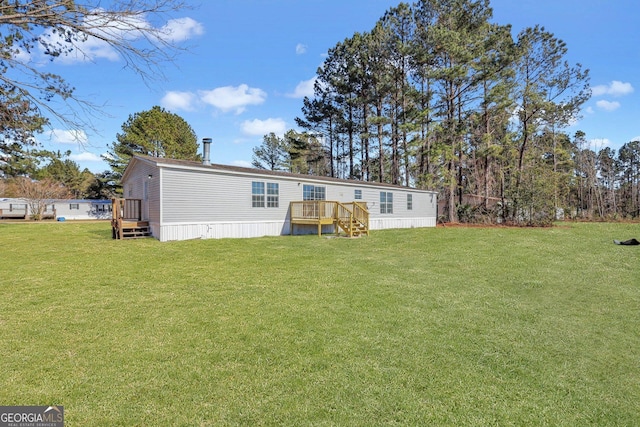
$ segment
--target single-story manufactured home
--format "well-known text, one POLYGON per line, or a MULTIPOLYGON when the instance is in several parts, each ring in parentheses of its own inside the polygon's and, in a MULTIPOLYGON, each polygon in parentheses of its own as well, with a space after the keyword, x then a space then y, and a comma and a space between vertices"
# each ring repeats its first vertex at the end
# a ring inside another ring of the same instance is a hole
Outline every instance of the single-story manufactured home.
MULTIPOLYGON (((51 219, 51 218, 75 220, 104 219, 106 220, 111 218, 111 214, 112 204, 111 200, 70 199, 69 199, 57 199, 46 201, 43 219, 51 219)), ((0 198, 0 219, 27 219, 31 216, 28 200, 20 198, 0 198)))
POLYGON ((287 173, 209 163, 206 147, 204 162, 177 160, 139 155, 133 156, 122 177, 124 199, 114 209, 114 238, 122 238, 122 225, 116 224, 119 218, 130 222, 133 231, 137 224, 159 241, 214 238, 241 238, 274 235, 322 233, 345 231, 349 236, 365 234, 370 230, 393 228, 435 227, 437 218, 437 192, 377 183, 287 173))

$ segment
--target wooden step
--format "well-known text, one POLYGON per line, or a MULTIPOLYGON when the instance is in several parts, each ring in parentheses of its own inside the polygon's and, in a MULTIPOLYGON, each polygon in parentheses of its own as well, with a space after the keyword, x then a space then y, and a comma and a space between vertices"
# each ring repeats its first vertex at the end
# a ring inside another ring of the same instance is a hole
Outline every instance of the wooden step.
POLYGON ((143 221, 129 220, 127 221, 122 221, 118 230, 118 226, 117 222, 113 225, 114 229, 114 238, 130 239, 152 237, 151 229, 148 221, 143 221))
POLYGON ((147 237, 151 236, 151 232, 149 227, 135 227, 133 228, 123 228, 122 233, 123 238, 146 237, 147 237))

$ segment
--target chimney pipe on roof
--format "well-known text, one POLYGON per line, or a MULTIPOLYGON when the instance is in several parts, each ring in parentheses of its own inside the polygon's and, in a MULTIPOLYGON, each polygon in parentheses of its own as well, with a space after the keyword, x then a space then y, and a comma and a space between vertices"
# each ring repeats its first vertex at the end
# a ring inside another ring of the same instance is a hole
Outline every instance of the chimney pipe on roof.
POLYGON ((203 138, 202 143, 203 141, 203 165, 209 165, 211 164, 210 159, 210 146, 212 142, 212 138, 203 138))

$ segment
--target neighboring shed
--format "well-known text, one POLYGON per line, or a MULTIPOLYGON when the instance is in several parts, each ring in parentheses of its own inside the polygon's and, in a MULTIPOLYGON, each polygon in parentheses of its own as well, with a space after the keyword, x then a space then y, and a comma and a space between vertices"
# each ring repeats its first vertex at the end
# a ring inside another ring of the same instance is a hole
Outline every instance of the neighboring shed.
POLYGON ((122 184, 126 203, 116 210, 150 228, 151 235, 161 241, 166 241, 202 238, 238 238, 271 235, 302 234, 338 231, 337 219, 319 224, 303 221, 301 216, 332 210, 338 216, 338 209, 355 217, 355 210, 366 209, 366 231, 391 228, 435 227, 437 212, 437 193, 399 186, 296 174, 189 161, 175 160, 137 155, 132 158, 123 175, 122 184))

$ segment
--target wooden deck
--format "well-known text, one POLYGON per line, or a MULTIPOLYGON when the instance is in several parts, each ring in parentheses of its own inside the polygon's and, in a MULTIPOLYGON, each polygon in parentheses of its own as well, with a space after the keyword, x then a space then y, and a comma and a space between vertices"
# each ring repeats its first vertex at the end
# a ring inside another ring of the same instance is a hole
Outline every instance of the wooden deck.
POLYGON ((142 202, 140 199, 112 199, 112 235, 113 239, 129 239, 151 237, 151 229, 148 221, 143 221, 141 212, 142 202))
POLYGON ((356 237, 369 234, 369 213, 367 209, 366 204, 358 202, 343 203, 335 201, 299 201, 290 203, 290 233, 293 234, 294 230, 294 225, 317 225, 318 235, 322 236, 322 227, 325 225, 334 225, 336 235, 342 230, 349 237, 356 237))

